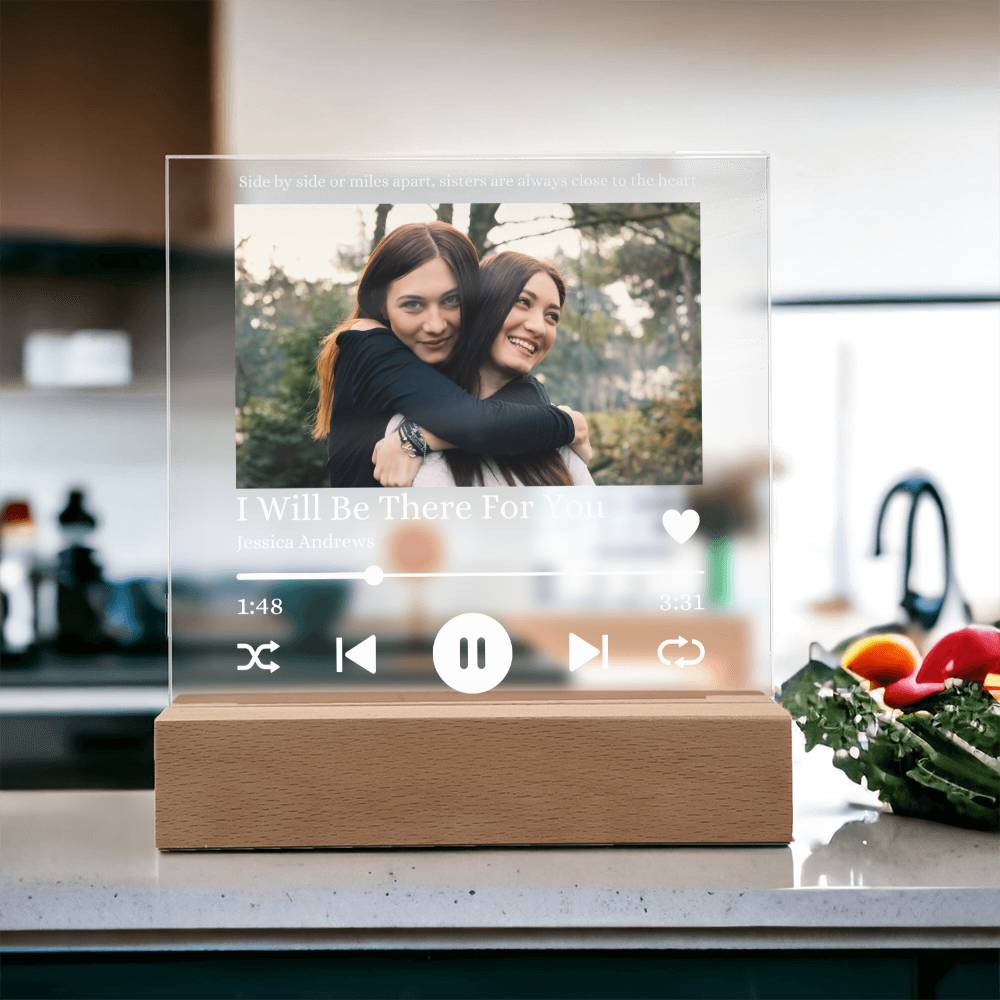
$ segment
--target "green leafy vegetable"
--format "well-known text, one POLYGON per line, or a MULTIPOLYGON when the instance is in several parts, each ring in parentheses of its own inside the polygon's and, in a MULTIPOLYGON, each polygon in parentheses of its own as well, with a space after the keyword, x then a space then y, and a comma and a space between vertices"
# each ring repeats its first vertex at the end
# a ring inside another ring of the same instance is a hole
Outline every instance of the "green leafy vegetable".
POLYGON ((834 764, 854 781, 875 791, 894 812, 977 829, 1000 831, 1000 705, 977 683, 952 681, 944 691, 910 707, 905 713, 884 707, 854 675, 830 663, 837 661, 823 650, 813 649, 810 662, 782 686, 781 700, 805 735, 807 751, 816 746, 829 746, 834 752, 834 764))

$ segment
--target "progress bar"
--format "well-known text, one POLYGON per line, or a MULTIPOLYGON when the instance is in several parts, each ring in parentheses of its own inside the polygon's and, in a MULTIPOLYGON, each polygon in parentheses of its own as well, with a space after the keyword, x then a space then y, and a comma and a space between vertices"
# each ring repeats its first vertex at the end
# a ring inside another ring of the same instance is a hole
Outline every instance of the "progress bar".
POLYGON ((236 574, 237 581, 295 581, 318 580, 359 580, 376 587, 386 579, 472 578, 587 577, 638 576, 652 577, 675 573, 694 575, 704 575, 704 570, 682 569, 638 570, 563 570, 541 571, 486 571, 464 572, 385 572, 380 566, 371 566, 362 571, 314 572, 245 572, 236 574))

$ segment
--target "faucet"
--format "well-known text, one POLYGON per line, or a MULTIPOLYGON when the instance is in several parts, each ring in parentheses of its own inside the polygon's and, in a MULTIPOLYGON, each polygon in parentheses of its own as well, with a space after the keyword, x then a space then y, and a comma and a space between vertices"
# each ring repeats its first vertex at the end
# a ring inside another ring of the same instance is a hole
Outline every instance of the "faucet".
POLYGON ((911 498, 907 522, 904 559, 903 592, 900 604, 911 623, 916 623, 926 630, 932 629, 940 617, 953 583, 960 597, 966 620, 971 620, 971 613, 968 605, 962 597, 953 574, 948 517, 939 491, 930 479, 922 475, 916 475, 903 479, 892 486, 882 500, 876 520, 874 556, 883 555, 883 523, 889 504, 896 494, 905 493, 911 498), (914 529, 919 501, 926 496, 933 502, 939 512, 943 552, 944 576, 942 591, 939 596, 928 597, 915 592, 910 585, 911 573, 915 555, 914 529))

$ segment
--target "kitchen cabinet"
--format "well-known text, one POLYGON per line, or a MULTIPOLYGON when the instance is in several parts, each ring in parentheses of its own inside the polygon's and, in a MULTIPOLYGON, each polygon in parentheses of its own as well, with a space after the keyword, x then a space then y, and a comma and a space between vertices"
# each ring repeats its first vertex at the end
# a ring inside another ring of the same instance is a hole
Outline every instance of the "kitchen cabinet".
MULTIPOLYGON (((171 0, 143 3, 8 0, 4 4, 0 62, 0 129, 4 136, 0 190, 5 234, 38 235, 96 243, 156 244, 164 233, 164 155, 215 151, 215 110, 214 3, 171 0)), ((184 193, 172 212, 176 237, 210 229, 213 209, 206 188, 194 188, 184 193)))

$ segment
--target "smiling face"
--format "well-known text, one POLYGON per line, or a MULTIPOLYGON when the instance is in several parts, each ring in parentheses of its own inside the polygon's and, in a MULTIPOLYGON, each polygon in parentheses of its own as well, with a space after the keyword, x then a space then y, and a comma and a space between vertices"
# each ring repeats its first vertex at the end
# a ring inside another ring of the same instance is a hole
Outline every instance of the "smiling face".
POLYGON ((430 260, 389 284, 386 297, 386 315, 393 333, 411 349, 420 359, 431 365, 438 365, 448 360, 456 344, 461 324, 461 298, 454 274, 443 258, 438 257, 430 260))
POLYGON ((522 289, 492 345, 488 366, 507 380, 517 376, 530 373, 551 349, 555 342, 561 310, 559 291, 553 279, 542 270, 532 275, 522 289))

